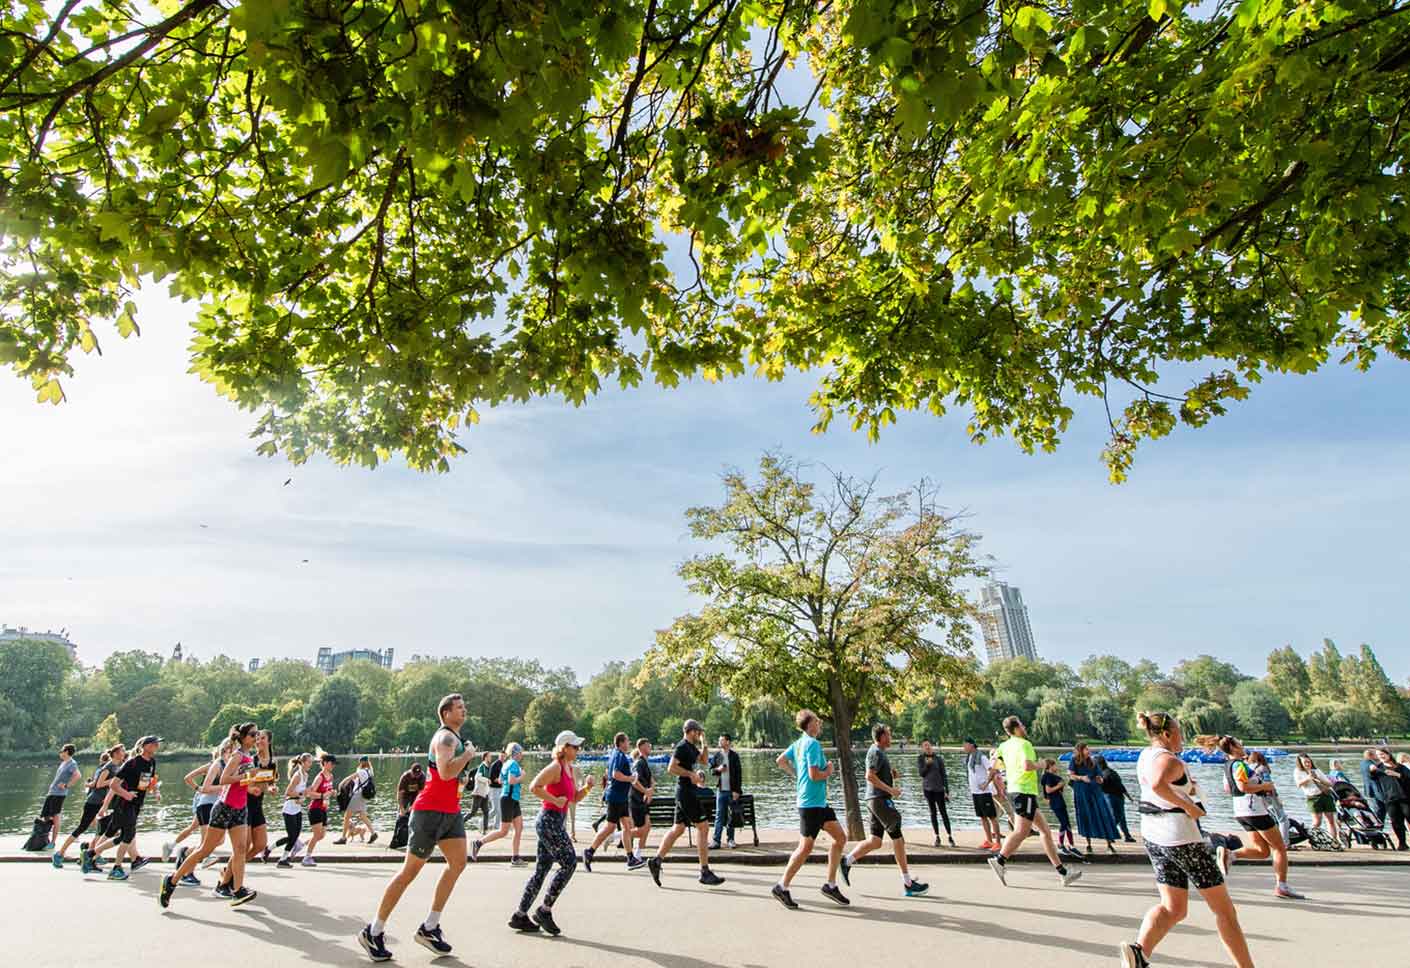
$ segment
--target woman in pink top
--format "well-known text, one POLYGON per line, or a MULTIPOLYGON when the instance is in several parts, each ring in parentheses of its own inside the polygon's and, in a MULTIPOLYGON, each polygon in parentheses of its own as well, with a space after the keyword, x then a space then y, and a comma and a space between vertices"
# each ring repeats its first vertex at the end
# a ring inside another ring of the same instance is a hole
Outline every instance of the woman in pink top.
POLYGON ((256 893, 243 887, 243 877, 248 841, 248 789, 245 780, 255 760, 251 754, 259 729, 253 722, 231 727, 230 738, 236 745, 215 783, 203 785, 202 792, 212 793, 219 789, 221 797, 212 811, 210 822, 201 846, 189 855, 177 870, 163 879, 159 894, 159 902, 162 908, 167 907, 180 879, 195 870, 197 865, 221 845, 228 831, 232 850, 228 881, 217 886, 216 893, 229 899, 232 906, 242 905, 254 899, 256 893))
POLYGON ((552 760, 532 781, 529 790, 543 802, 536 822, 537 852, 536 866, 526 885, 518 908, 510 919, 509 926, 519 931, 536 932, 541 928, 553 936, 561 932, 552 915, 553 906, 573 874, 577 863, 576 852, 565 828, 566 815, 570 806, 580 801, 592 787, 593 779, 590 775, 580 789, 574 783, 573 764, 584 741, 571 730, 565 730, 556 736, 552 760), (560 867, 550 884, 541 906, 530 916, 529 909, 537 896, 550 868, 556 863, 560 867))

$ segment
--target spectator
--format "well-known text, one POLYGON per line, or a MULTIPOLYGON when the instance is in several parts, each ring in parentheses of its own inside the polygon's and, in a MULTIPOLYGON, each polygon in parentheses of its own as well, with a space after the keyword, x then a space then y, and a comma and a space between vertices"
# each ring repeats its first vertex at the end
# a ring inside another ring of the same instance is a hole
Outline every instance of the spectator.
POLYGON ((1297 755, 1293 778, 1295 784, 1307 800, 1307 805, 1314 818, 1314 829, 1321 829, 1324 819, 1328 823, 1330 834, 1334 840, 1339 836, 1336 814, 1336 798, 1332 788, 1333 780, 1317 769, 1311 756, 1303 753, 1297 755))
POLYGON ((1369 766, 1368 773, 1374 787, 1368 786, 1368 792, 1373 788, 1384 805, 1397 841, 1397 850, 1407 851, 1407 818, 1410 814, 1410 766, 1399 765, 1387 749, 1375 750, 1377 761, 1369 766))
POLYGON ((996 772, 989 757, 979 751, 973 738, 965 737, 964 744, 966 773, 974 812, 980 821, 984 832, 984 840, 980 845, 980 849, 998 849, 1003 843, 998 824, 993 782, 996 772))
POLYGON ((398 803, 398 810, 400 814, 408 813, 415 798, 424 787, 426 774, 422 763, 418 761, 400 776, 397 787, 398 803))
POLYGON ((491 807, 491 790, 489 778, 493 762, 496 758, 496 752, 486 751, 482 757, 482 761, 473 775, 471 805, 467 815, 467 820, 472 820, 477 813, 481 815, 482 823, 482 835, 487 834, 490 823, 491 807))
POLYGON ((361 756, 355 773, 344 779, 343 784, 351 789, 351 797, 343 816, 343 836, 333 843, 344 844, 355 835, 360 836, 361 832, 355 824, 366 828, 367 843, 375 843, 378 838, 367 810, 367 802, 364 792, 373 779, 373 773, 370 760, 367 756, 361 756))
POLYGON ((1093 758, 1100 772, 1100 784, 1102 791, 1106 796, 1114 819, 1118 828, 1122 834, 1125 842, 1134 843, 1135 839, 1130 833, 1127 821, 1125 802, 1131 798, 1120 775, 1109 765, 1103 756, 1098 755, 1093 758))
POLYGON ((1332 759, 1329 763, 1329 777, 1333 784, 1340 782, 1349 783, 1355 785, 1348 775, 1344 772, 1342 760, 1337 759, 1332 759))
POLYGON ((1075 747, 1069 769, 1069 776, 1074 796, 1078 834, 1086 839, 1086 855, 1092 855, 1092 838, 1105 840, 1111 853, 1117 853, 1114 846, 1118 833, 1110 804, 1100 785, 1100 771, 1091 755, 1087 743, 1078 743, 1075 747))
POLYGON ((1361 787, 1367 801, 1380 823, 1384 825, 1387 815, 1387 807, 1385 801, 1380 799, 1377 786, 1373 780, 1371 769, 1378 761, 1376 749, 1368 749, 1364 751, 1361 766, 1361 787))
POLYGON ((952 848, 957 846, 952 834, 951 823, 947 810, 948 792, 948 777, 943 757, 935 751, 931 740, 924 740, 917 762, 918 772, 922 780, 922 789, 929 808, 930 820, 935 837, 934 844, 938 848, 941 844, 938 820, 943 819, 946 835, 952 848))
POLYGON ((503 787, 502 774, 508 756, 501 750, 491 762, 489 774, 491 826, 498 826, 503 823, 501 810, 504 793, 503 787))
POLYGON ((1044 771, 1040 777, 1040 786, 1059 827, 1057 848, 1059 853, 1081 859, 1082 855, 1075 848, 1075 841, 1064 791, 1068 785, 1066 780, 1057 772, 1057 762, 1052 758, 1047 758, 1043 761, 1044 771))
POLYGON ((710 764, 712 772, 717 776, 716 813, 711 848, 720 850, 722 830, 726 835, 728 847, 735 848, 735 842, 733 816, 742 793, 742 765, 739 755, 732 749, 732 736, 723 733, 719 738, 719 749, 712 754, 710 764))

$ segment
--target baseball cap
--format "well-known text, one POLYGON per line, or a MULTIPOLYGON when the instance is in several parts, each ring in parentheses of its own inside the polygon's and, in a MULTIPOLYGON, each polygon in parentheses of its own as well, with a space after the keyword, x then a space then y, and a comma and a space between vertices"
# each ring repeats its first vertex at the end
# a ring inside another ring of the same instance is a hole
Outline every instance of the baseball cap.
POLYGON ((147 735, 138 740, 136 746, 140 748, 150 744, 158 744, 163 741, 161 737, 154 735, 147 735))
POLYGON ((571 730, 564 730, 557 735, 554 742, 554 747, 567 745, 571 746, 582 747, 586 741, 571 730))
POLYGON ((694 719, 687 719, 683 726, 683 732, 688 733, 694 731, 699 731, 703 732, 703 727, 701 723, 694 719))

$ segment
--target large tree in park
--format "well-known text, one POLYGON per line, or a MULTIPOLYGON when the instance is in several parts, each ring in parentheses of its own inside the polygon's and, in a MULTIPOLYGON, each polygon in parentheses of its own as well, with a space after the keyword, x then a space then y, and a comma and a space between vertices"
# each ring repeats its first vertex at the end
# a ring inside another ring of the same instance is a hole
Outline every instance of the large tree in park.
POLYGON ((722 505, 691 508, 687 515, 692 536, 721 548, 685 561, 678 571, 692 593, 706 600, 700 611, 683 616, 659 633, 646 669, 665 671, 703 696, 718 688, 744 704, 769 696, 794 707, 810 707, 831 723, 838 745, 839 770, 851 834, 860 837, 861 815, 849 736, 861 716, 894 715, 944 684, 961 693, 972 679, 970 607, 961 586, 989 572, 977 552, 977 538, 936 503, 935 489, 925 482, 892 497, 877 494, 874 483, 831 473, 818 485, 804 478, 804 469, 785 457, 765 455, 755 481, 736 471, 723 475, 725 495, 722 505))
POLYGON ((1410 17, 1387 0, 1070 1, 1046 3, 736 0, 540 0, 497 4, 380 0, 345 6, 314 0, 180 0, 146 5, 11 0, 0 36, 0 359, 56 404, 76 354, 138 331, 133 289, 151 277, 194 304, 193 369, 255 417, 262 452, 373 463, 400 451, 417 467, 447 467, 459 430, 487 405, 554 393, 579 403, 607 382, 676 384, 684 375, 816 369, 818 424, 841 412, 874 434, 902 409, 965 410, 975 440, 1010 433, 1024 449, 1055 447, 1072 416, 1074 393, 1103 398, 1111 415, 1110 469, 1120 478, 1138 441, 1209 421, 1268 371, 1309 372, 1336 358, 1367 366, 1379 353, 1409 354, 1405 151, 1410 147, 1410 17))
POLYGON ((1299 718, 1312 697, 1311 682, 1305 662, 1290 644, 1269 653, 1267 660, 1267 672, 1266 681, 1295 719, 1299 718))

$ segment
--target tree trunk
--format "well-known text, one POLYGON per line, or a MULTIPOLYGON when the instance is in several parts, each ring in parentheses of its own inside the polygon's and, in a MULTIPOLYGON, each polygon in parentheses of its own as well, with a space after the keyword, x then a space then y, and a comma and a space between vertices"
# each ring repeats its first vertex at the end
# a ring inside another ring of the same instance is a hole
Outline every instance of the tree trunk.
POLYGON ((863 840, 865 836, 850 737, 853 721, 853 711, 850 704, 843 695, 840 684, 834 681, 830 686, 832 705, 832 721, 838 756, 838 767, 844 799, 847 832, 849 840, 863 840))

